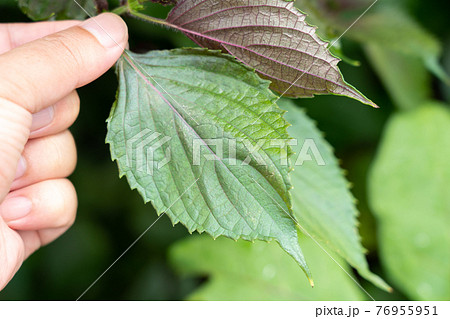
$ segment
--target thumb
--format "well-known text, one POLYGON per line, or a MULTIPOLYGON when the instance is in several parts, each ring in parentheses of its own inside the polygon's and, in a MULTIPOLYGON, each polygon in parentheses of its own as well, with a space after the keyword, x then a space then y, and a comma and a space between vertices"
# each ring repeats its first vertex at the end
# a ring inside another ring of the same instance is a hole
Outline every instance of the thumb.
POLYGON ((107 13, 87 20, 79 25, 26 44, 10 51, 0 56, 0 98, 6 99, 34 113, 57 102, 75 89, 84 85, 96 79, 109 69, 121 55, 128 39, 127 29, 126 25, 120 17, 111 13, 107 13))
POLYGON ((91 82, 107 71, 121 55, 128 39, 127 27, 121 18, 113 14, 103 14, 97 17, 92 18, 76 26, 29 43, 8 52, 0 56, 0 202, 8 192, 10 184, 14 178, 18 161, 29 136, 32 119, 32 114, 54 104, 66 96, 75 89, 91 82))

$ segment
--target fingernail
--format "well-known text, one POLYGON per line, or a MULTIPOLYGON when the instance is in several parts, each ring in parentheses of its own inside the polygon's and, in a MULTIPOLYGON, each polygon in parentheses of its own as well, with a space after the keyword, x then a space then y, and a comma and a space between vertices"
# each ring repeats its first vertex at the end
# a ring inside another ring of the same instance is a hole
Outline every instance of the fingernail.
POLYGON ((2 216, 5 221, 12 221, 20 219, 26 216, 31 212, 32 208, 32 201, 25 197, 14 197, 5 200, 2 204, 0 211, 2 216))
POLYGON ((27 167, 26 161, 23 156, 19 159, 19 160, 16 171, 15 180, 16 180, 20 178, 25 174, 27 167))
POLYGON ((32 119, 31 132, 34 132, 45 127, 49 125, 53 122, 54 116, 55 111, 53 106, 44 109, 32 115, 32 119))
POLYGON ((124 39, 127 33, 127 28, 125 22, 118 16, 114 14, 109 13, 105 13, 87 20, 79 26, 83 28, 89 32, 106 48, 111 48, 116 46, 120 46, 124 39))

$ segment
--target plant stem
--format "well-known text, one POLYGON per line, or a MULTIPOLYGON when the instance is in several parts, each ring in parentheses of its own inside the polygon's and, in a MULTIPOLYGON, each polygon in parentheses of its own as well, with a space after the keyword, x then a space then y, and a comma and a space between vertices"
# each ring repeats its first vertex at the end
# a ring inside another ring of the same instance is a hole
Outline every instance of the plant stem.
POLYGON ((166 21, 162 19, 152 17, 135 11, 128 7, 128 14, 133 17, 148 22, 156 24, 168 26, 170 27, 174 27, 173 25, 166 21))
POLYGON ((122 15, 129 12, 129 9, 127 5, 122 6, 118 7, 111 11, 113 13, 118 15, 122 15))
POLYGON ((116 14, 119 15, 127 14, 135 18, 148 22, 155 24, 164 25, 171 27, 176 27, 162 19, 156 18, 143 14, 139 12, 135 9, 136 3, 132 2, 131 3, 127 1, 125 4, 112 10, 111 12, 116 14))

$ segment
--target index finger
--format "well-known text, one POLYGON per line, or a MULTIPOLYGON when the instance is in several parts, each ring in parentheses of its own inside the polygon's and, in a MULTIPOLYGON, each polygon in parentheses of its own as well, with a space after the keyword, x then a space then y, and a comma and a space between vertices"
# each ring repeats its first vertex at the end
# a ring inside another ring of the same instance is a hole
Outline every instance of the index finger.
POLYGON ((81 21, 73 20, 68 20, 64 21, 39 22, 31 23, 12 23, 0 24, 0 55, 10 50, 25 44, 57 32, 64 30, 81 23, 81 21))

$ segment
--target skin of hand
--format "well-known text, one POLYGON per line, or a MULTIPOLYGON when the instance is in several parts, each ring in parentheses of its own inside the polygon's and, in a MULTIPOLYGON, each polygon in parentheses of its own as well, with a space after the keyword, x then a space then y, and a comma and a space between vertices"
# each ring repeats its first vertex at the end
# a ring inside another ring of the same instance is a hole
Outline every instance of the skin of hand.
POLYGON ((102 75, 118 60, 128 42, 128 33, 126 25, 121 18, 113 14, 107 13, 85 21, 69 21, 20 24, 0 24, 0 290, 4 288, 18 270, 24 260, 39 248, 53 241, 65 232, 74 223, 77 207, 77 198, 73 185, 65 178, 73 172, 76 164, 76 150, 74 140, 68 129, 78 116, 80 104, 79 98, 75 90, 93 81, 102 75))

